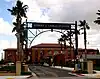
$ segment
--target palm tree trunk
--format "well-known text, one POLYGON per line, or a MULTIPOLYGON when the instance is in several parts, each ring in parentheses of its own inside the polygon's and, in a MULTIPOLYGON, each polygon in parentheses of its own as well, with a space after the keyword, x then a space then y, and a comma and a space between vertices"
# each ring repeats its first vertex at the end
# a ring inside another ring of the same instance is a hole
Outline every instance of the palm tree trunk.
POLYGON ((17 51, 18 61, 22 60, 21 59, 20 54, 20 35, 21 34, 17 33, 17 51))
POLYGON ((86 27, 84 25, 84 39, 85 51, 85 61, 87 61, 87 54, 86 43, 86 27))
POLYGON ((17 47, 18 57, 18 61, 21 61, 22 53, 22 47, 20 34, 21 32, 20 31, 21 19, 20 15, 18 14, 16 21, 18 23, 17 28, 18 32, 17 30, 18 35, 16 36, 18 36, 17 39, 17 47))

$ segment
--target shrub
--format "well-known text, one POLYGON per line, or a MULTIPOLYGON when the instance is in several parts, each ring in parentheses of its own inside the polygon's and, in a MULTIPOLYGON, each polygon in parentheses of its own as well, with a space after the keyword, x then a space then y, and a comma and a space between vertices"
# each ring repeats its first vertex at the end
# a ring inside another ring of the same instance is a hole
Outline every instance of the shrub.
POLYGON ((0 68, 0 71, 8 71, 15 72, 16 70, 16 66, 4 66, 0 68))
POLYGON ((32 73, 30 72, 21 72, 21 75, 32 75, 32 73))
POLYGON ((4 64, 4 60, 2 59, 0 62, 0 64, 4 64))
POLYGON ((97 66, 93 69, 100 71, 100 67, 98 66, 97 66))

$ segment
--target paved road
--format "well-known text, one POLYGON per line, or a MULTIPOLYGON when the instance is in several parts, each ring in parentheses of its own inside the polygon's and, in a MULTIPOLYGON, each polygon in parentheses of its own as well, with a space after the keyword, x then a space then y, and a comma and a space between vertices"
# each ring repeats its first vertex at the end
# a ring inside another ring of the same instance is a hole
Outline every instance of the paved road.
POLYGON ((42 78, 51 78, 52 76, 52 78, 65 77, 76 77, 68 74, 70 71, 60 69, 48 67, 49 66, 37 66, 31 65, 30 64, 29 69, 37 75, 37 77, 42 78))
POLYGON ((40 78, 36 77, 33 77, 29 78, 26 79, 86 79, 88 78, 80 77, 60 77, 52 78, 54 77, 48 78, 40 78))

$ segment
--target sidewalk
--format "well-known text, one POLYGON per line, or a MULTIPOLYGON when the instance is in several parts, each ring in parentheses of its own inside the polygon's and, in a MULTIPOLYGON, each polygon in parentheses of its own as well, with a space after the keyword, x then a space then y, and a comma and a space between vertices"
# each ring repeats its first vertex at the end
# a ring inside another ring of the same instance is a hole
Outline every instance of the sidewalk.
POLYGON ((25 79, 29 76, 0 76, 0 79, 25 79))
POLYGON ((94 70, 92 70, 96 72, 96 74, 79 74, 73 73, 71 72, 75 69, 73 68, 67 67, 55 66, 56 67, 52 66, 50 67, 63 69, 66 70, 68 70, 70 75, 74 75, 79 77, 80 76, 85 76, 87 78, 99 78, 100 79, 100 71, 94 70))

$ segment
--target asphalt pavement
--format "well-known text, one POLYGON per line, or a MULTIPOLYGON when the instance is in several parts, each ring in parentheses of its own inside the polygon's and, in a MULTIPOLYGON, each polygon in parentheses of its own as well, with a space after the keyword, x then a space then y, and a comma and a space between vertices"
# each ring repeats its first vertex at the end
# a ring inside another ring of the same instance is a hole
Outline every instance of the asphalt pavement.
POLYGON ((69 70, 65 70, 56 68, 54 68, 47 66, 41 66, 29 65, 29 69, 34 73, 35 73, 37 77, 42 78, 51 78, 52 76, 52 78, 65 77, 76 77, 74 75, 70 75, 69 73, 70 71, 69 70))

